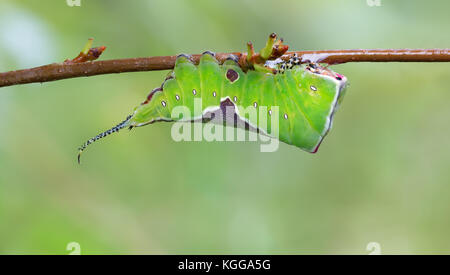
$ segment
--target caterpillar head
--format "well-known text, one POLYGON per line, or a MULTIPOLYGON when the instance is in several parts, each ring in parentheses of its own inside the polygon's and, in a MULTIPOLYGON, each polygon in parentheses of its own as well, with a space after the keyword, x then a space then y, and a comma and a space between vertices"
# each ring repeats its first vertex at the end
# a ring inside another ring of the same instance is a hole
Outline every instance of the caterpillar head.
POLYGON ((346 82, 347 80, 348 79, 344 76, 340 74, 333 71, 327 67, 322 66, 316 63, 308 63, 305 68, 307 70, 315 74, 321 75, 323 76, 327 76, 336 80, 340 82, 346 82))

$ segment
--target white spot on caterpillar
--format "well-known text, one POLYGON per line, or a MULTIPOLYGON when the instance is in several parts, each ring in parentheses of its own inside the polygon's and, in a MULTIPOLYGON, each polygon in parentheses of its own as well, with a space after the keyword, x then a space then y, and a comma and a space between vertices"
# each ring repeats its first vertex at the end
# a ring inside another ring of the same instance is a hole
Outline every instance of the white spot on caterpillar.
POLYGON ((310 88, 312 91, 317 91, 317 88, 315 86, 311 85, 310 88))
POLYGON ((216 97, 217 93, 216 95, 216 91, 213 91, 213 97, 216 97))
POLYGON ((253 102, 255 103, 253 105, 256 109, 258 105, 257 106, 257 102, 253 102))
POLYGON ((175 95, 176 100, 179 101, 180 100, 180 96, 179 95, 175 95))
POLYGON ((270 117, 272 114, 272 110, 269 110, 268 112, 270 117))
POLYGON ((237 102, 237 96, 234 96, 233 100, 235 101, 233 102, 237 102))
POLYGON ((161 101, 162 106, 165 107, 166 107, 166 102, 165 101, 161 101))
POLYGON ((196 89, 193 89, 192 91, 193 95, 196 95, 197 92, 196 89))
POLYGON ((285 118, 287 121, 288 117, 288 116, 285 112, 284 116, 284 120, 285 118))

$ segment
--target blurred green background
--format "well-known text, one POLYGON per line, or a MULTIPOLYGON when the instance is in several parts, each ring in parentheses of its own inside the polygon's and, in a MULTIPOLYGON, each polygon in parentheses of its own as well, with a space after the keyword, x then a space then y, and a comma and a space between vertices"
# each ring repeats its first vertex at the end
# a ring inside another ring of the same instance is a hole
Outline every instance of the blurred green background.
MULTIPOLYGON (((351 84, 343 105, 337 114, 333 129, 316 155, 306 153, 295 147, 282 144, 276 153, 261 153, 257 142, 177 142, 171 139, 169 124, 161 123, 112 136, 89 148, 80 167, 76 162, 77 147, 88 138, 120 121, 155 87, 159 86, 167 72, 145 72, 72 79, 48 83, 0 88, 0 253, 67 254, 66 245, 70 242, 79 242, 82 254, 114 253, 177 254, 185 253, 356 254, 367 254, 366 245, 370 242, 379 242, 382 253, 450 253, 450 106, 450 64, 392 63, 352 63, 333 66, 334 70, 347 76, 351 84)), ((1 0, 0 5, 0 72, 62 61, 76 56, 89 37, 95 37, 94 45, 108 47, 101 59, 106 59, 188 53, 242 51, 249 39, 261 48, 269 33, 276 32, 294 49, 401 48, 450 48, 450 1, 381 0, 381 6, 370 7, 365 0, 333 1, 262 1, 258 0, 232 1, 143 1, 81 0, 81 7, 69 7, 64 0, 1 0)))

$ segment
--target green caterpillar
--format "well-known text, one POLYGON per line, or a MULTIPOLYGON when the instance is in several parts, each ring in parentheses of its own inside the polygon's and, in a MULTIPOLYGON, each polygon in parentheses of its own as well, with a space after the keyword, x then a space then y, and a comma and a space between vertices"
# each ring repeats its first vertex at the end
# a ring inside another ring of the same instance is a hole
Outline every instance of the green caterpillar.
MULTIPOLYGON (((271 35, 268 43, 260 54, 261 64, 254 62, 253 67, 246 71, 240 67, 238 57, 231 54, 223 64, 219 64, 214 53, 206 52, 202 54, 199 64, 195 65, 191 60, 190 56, 182 54, 177 57, 174 69, 163 82, 161 86, 151 91, 144 102, 134 109, 133 113, 118 125, 90 139, 79 148, 78 162, 84 149, 92 143, 123 128, 134 128, 160 121, 191 121, 204 119, 207 113, 223 110, 226 106, 235 107, 234 120, 239 119, 245 122, 247 129, 254 127, 258 132, 271 133, 274 127, 278 127, 279 135, 279 140, 298 147, 308 152, 315 153, 331 127, 335 112, 343 98, 347 84, 346 77, 315 63, 302 64, 302 60, 295 55, 288 60, 278 58, 274 59, 274 55, 283 41, 275 41, 275 36, 271 35), (239 116, 242 107, 251 106, 257 110, 265 106, 268 117, 278 115, 279 126, 269 122, 262 126, 257 120, 261 115, 251 118, 239 116), (173 108, 183 106, 191 110, 191 117, 172 117, 173 108), (194 104, 195 99, 201 102, 202 109, 195 111, 194 104), (272 112, 273 107, 278 107, 278 113, 272 112)), ((248 54, 248 61, 254 55, 252 46, 248 54)))

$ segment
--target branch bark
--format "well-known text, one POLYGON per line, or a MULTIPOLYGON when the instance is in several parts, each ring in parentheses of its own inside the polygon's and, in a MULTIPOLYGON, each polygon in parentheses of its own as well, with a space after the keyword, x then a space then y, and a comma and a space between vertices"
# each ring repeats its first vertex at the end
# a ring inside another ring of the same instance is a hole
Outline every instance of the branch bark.
MULTIPOLYGON (((159 56, 157 57, 149 57, 108 60, 69 64, 65 63, 56 63, 28 69, 0 73, 0 87, 31 83, 39 83, 71 78, 92 76, 97 75, 129 72, 163 70, 168 70, 174 67, 176 56, 159 56)), ((307 51, 287 52, 282 58, 287 59, 296 53, 305 62, 317 62, 331 64, 338 64, 350 62, 450 62, 450 49, 376 49, 368 50, 359 49, 355 50, 341 50, 307 51)), ((245 67, 248 65, 246 59, 247 53, 233 52, 235 53, 217 53, 216 56, 219 62, 223 62, 230 54, 236 55, 239 59, 241 66, 245 67)), ((198 63, 201 55, 196 54, 191 56, 194 63, 198 63)))

